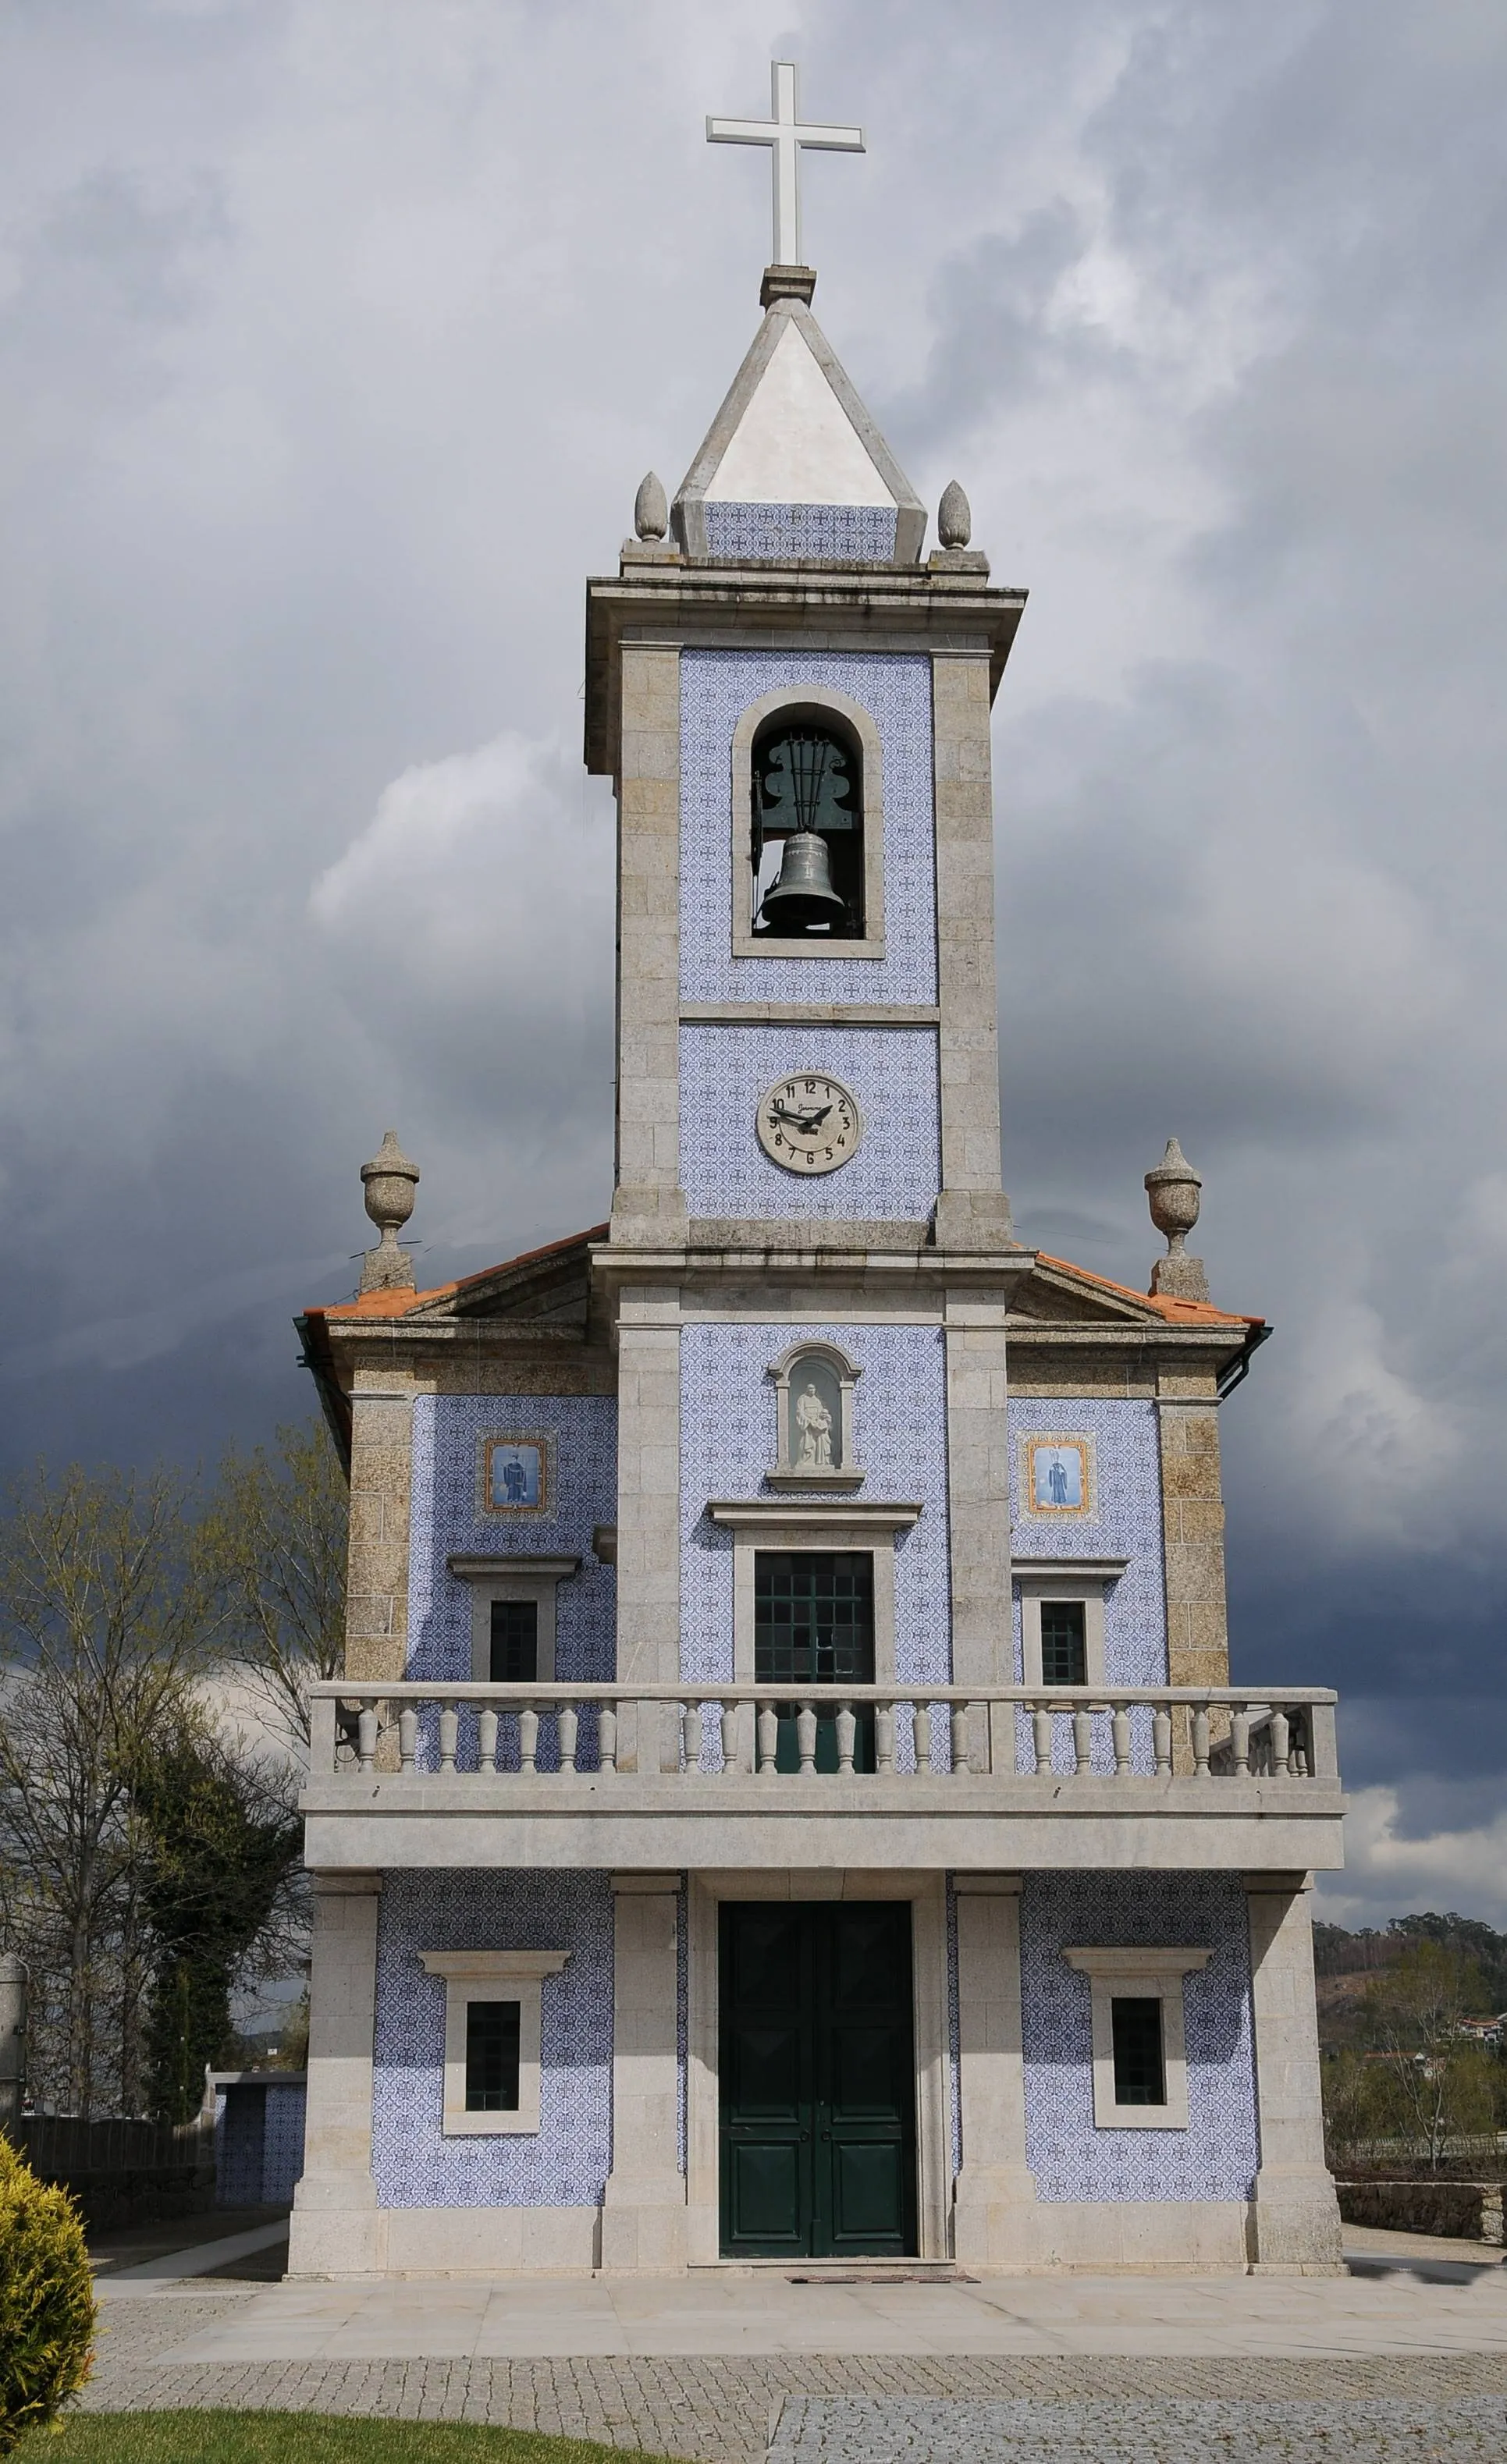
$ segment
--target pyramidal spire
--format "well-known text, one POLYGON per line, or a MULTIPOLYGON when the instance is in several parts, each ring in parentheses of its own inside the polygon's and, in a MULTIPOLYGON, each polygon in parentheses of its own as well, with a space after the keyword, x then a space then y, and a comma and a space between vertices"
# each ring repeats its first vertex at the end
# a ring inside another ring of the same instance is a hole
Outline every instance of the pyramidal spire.
POLYGON ((811 314, 815 273, 800 261, 799 157, 807 149, 863 152, 863 130, 800 121, 795 65, 772 64, 772 117, 768 122, 707 119, 708 141, 769 145, 773 163, 775 260, 766 268, 760 293, 765 316, 734 383, 675 498, 672 515, 676 535, 687 558, 783 561, 802 558, 911 564, 919 560, 925 528, 925 512, 811 314))

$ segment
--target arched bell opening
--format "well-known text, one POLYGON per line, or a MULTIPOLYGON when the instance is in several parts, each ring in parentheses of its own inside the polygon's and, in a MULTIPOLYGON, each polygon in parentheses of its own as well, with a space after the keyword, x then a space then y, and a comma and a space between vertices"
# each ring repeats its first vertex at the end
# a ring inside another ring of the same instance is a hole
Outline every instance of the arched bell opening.
POLYGON ((753 740, 751 764, 751 908, 754 936, 839 940, 861 938, 864 933, 864 826, 862 753, 855 734, 828 712, 801 715, 785 709, 766 721, 753 740))

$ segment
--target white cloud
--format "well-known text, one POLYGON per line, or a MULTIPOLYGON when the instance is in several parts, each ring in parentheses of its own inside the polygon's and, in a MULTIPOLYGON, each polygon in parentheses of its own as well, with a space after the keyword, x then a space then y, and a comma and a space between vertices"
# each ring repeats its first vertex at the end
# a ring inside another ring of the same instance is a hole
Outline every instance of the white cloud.
POLYGON ((1328 1921, 1352 1925, 1384 1924, 1389 1917, 1429 1910, 1469 1914, 1507 1930, 1507 1805, 1487 1821, 1409 1837, 1400 1831, 1401 1807, 1397 1789, 1372 1785, 1350 1795, 1346 1833, 1346 1865, 1342 1873, 1319 1877, 1319 1913, 1328 1921))

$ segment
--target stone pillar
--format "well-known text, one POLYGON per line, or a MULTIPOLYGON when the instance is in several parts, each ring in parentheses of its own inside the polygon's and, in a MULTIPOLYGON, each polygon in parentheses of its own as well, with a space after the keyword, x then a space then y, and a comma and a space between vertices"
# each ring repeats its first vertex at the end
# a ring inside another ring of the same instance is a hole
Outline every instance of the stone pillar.
POLYGON ((994 929, 994 869, 988 654, 972 651, 938 653, 932 661, 942 1186, 935 1219, 938 1247, 990 1249, 1010 1239, 1009 1209, 1002 1188, 994 929))
POLYGON ((412 1392, 410 1384, 397 1385, 389 1375, 367 1389, 358 1382, 352 1396, 352 1438, 344 1673, 355 1680, 402 1679, 406 1668, 410 1518, 412 1437, 412 1392))
POLYGON ((378 2210, 371 2169, 375 1983, 381 1874, 355 1872, 315 1875, 304 2170, 297 2189, 290 2229, 289 2274, 296 2277, 351 2276, 382 2272, 386 2218, 378 2210))
POLYGON ((619 1418, 616 1593, 616 1671, 619 1682, 676 1682, 679 1675, 679 1400, 680 1353, 678 1287, 626 1287, 620 1298, 618 1321, 619 1418))
POLYGON ((1169 1683, 1174 1686, 1224 1686, 1230 1683, 1219 1428, 1213 1380, 1205 1373, 1190 1376, 1184 1371, 1163 1369, 1158 1386, 1168 1639, 1169 1683))
POLYGON ((1032 2255, 1035 2185, 1027 2164, 1020 1971, 1019 1877, 961 1873, 955 1877, 958 1932, 961 2109, 963 2167, 954 2184, 954 2256, 960 2264, 998 2269, 1027 2263, 1032 2255))
POLYGON ((1006 1324, 1009 1303, 1004 1293, 949 1294, 946 1304, 947 1462, 952 1601, 952 1683, 959 1685, 995 1686, 1012 1683, 1009 1469, 1006 1324))
POLYGON ((27 2016, 28 1972, 24 1963, 12 1953, 0 1955, 0 2133, 18 2143, 27 2074, 27 2016))
POLYGON ((686 1212, 678 1167, 679 653, 674 647, 625 643, 622 653, 621 750, 616 782, 619 840, 617 1151, 611 1233, 613 1241, 654 1245, 684 1239, 686 1212))
POLYGON ((608 2272, 676 2272, 687 2262, 687 2189, 678 2152, 678 2011, 677 1925, 680 1880, 676 1874, 615 1874, 612 2095, 612 2168, 606 2187, 602 2222, 601 2266, 608 2272))
POLYGON ((1306 1875, 1274 1874, 1247 1877, 1260 2159, 1250 2219, 1249 2243, 1253 2273, 1335 2274, 1342 2271, 1340 2214, 1334 2182, 1325 2166, 1312 1935, 1306 1875))

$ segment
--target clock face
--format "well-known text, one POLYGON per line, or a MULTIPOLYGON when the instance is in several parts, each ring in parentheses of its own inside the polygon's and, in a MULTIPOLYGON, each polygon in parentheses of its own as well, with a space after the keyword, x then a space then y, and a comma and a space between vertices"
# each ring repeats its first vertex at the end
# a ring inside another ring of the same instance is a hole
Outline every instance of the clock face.
POLYGON ((850 1160, 861 1141, 863 1124, 856 1100, 844 1084, 822 1072, 801 1072, 783 1078, 765 1093, 757 1109, 756 1127, 760 1143, 771 1159, 787 1170, 803 1175, 829 1173, 850 1160))

